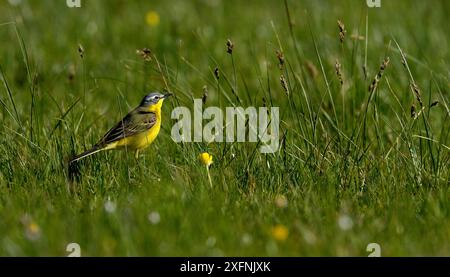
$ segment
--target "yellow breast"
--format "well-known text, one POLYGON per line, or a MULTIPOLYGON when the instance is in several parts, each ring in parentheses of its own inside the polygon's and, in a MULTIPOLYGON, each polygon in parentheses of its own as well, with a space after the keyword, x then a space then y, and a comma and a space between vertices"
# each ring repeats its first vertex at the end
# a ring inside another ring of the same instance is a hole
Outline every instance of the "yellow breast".
POLYGON ((130 137, 125 138, 117 142, 112 148, 122 148, 126 147, 128 149, 133 150, 137 150, 145 148, 149 146, 156 138, 159 133, 160 129, 160 120, 157 120, 157 121, 154 126, 147 131, 135 135, 130 137))

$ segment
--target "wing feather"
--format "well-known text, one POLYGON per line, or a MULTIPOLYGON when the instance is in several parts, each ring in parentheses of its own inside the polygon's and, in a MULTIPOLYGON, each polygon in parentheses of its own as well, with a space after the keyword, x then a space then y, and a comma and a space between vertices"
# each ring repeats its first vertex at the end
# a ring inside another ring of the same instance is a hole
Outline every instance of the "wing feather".
POLYGON ((139 108, 137 108, 128 114, 119 122, 107 132, 97 144, 97 146, 104 146, 113 142, 115 142, 124 138, 132 136, 148 130, 153 127, 156 122, 156 115, 151 112, 147 112, 139 108))

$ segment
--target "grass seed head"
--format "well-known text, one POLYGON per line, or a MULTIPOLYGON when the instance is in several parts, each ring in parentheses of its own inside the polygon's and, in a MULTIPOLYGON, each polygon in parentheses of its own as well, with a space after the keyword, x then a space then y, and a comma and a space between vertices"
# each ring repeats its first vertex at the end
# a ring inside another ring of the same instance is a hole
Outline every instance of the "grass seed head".
POLYGON ((390 59, 389 57, 386 57, 382 63, 380 67, 380 69, 378 73, 377 74, 369 87, 369 92, 372 92, 377 88, 378 84, 382 77, 384 72, 388 65, 389 65, 390 59))
POLYGON ((137 54, 142 57, 144 61, 149 62, 152 60, 151 54, 152 56, 152 51, 148 48, 144 48, 142 49, 138 49, 136 50, 136 54, 137 54))
POLYGON ((421 93, 419 88, 415 83, 411 83, 411 88, 413 91, 415 95, 416 99, 420 105, 420 107, 423 107, 423 101, 422 103, 421 93))
POLYGON ((402 52, 400 53, 402 54, 401 57, 402 57, 401 60, 402 65, 406 68, 407 68, 406 54, 402 52))
POLYGON ((345 35, 347 31, 346 32, 345 25, 341 22, 343 21, 339 20, 337 22, 339 30, 339 35, 340 41, 342 44, 345 38, 345 35))
POLYGON ((220 74, 219 69, 217 66, 214 70, 214 75, 217 81, 218 80, 219 80, 220 75, 219 72, 220 74))
POLYGON ((226 45, 227 47, 227 52, 228 54, 232 54, 234 46, 234 45, 230 39, 227 39, 226 45))
POLYGON ((285 60, 283 52, 281 50, 277 50, 276 53, 279 63, 279 67, 281 71, 282 70, 285 62, 285 60))
POLYGON ((341 87, 343 84, 343 80, 342 71, 341 73, 342 65, 338 62, 340 61, 336 60, 335 67, 336 74, 340 82, 341 87))
POLYGON ((283 88, 287 95, 289 95, 289 91, 286 79, 284 75, 281 75, 280 78, 280 82, 283 88))
POLYGON ((80 43, 78 46, 78 52, 82 60, 84 57, 84 49, 82 45, 80 43))
POLYGON ((413 103, 410 110, 411 116, 411 118, 416 118, 416 108, 414 104, 413 103))

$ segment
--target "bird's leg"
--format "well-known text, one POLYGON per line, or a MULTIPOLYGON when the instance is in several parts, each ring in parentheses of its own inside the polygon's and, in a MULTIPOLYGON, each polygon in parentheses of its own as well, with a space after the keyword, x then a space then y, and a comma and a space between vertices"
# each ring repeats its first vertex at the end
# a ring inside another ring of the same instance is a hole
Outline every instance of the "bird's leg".
POLYGON ((135 156, 136 161, 139 157, 139 150, 136 150, 135 155, 135 156))

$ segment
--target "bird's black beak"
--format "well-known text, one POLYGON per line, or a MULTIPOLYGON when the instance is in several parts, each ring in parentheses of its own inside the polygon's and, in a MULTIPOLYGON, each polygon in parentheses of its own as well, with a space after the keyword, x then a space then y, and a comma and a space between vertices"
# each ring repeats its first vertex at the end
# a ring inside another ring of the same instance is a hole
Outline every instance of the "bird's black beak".
POLYGON ((164 99, 165 99, 173 95, 172 93, 168 93, 164 95, 164 99))

